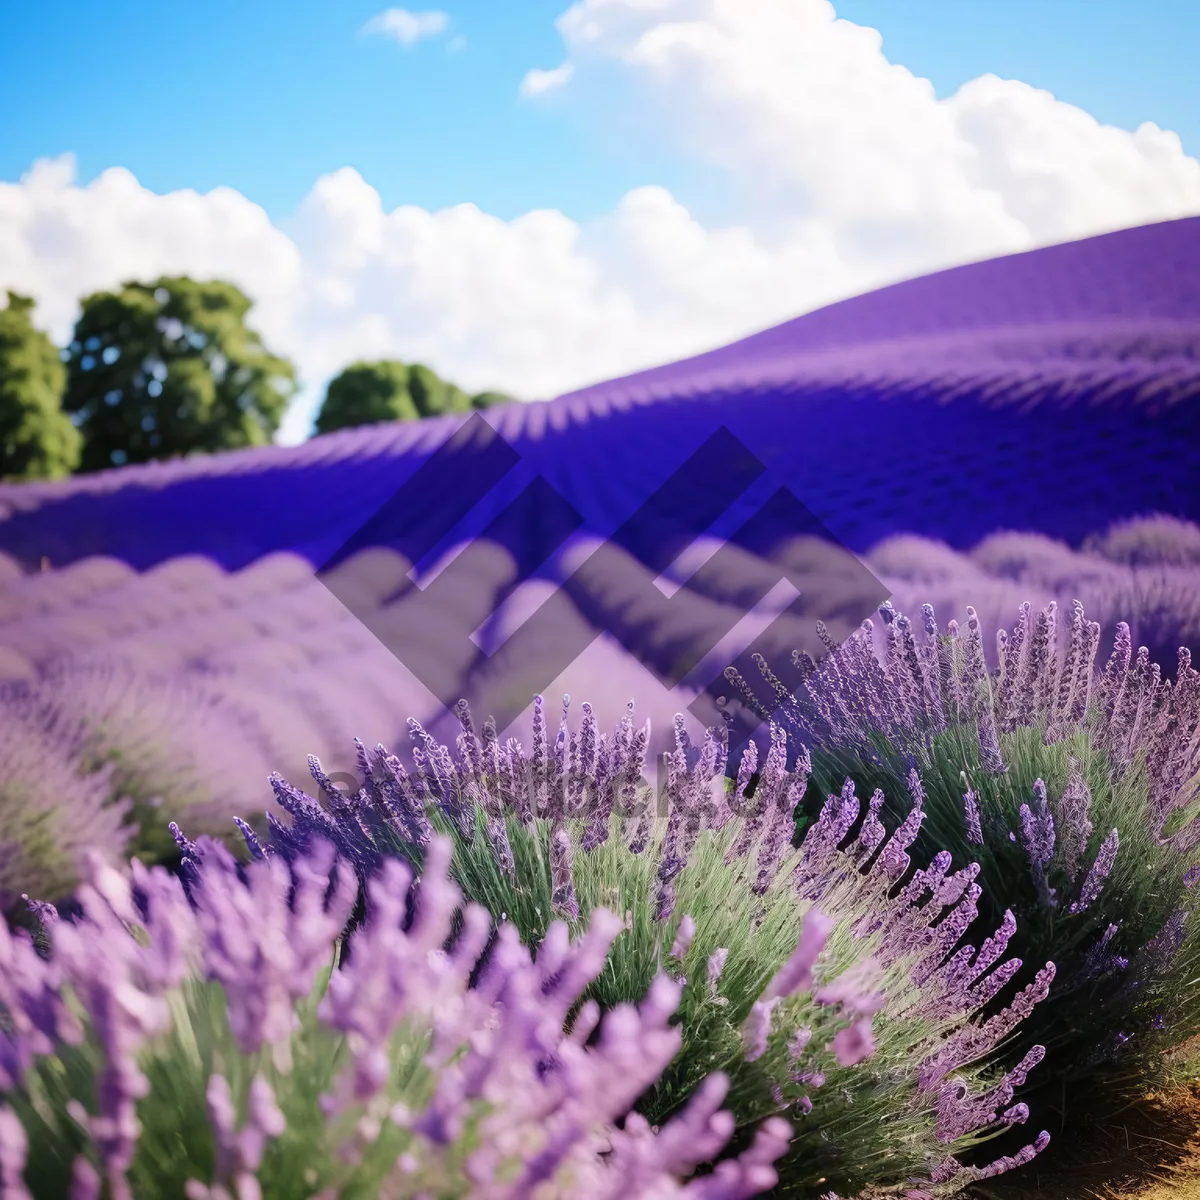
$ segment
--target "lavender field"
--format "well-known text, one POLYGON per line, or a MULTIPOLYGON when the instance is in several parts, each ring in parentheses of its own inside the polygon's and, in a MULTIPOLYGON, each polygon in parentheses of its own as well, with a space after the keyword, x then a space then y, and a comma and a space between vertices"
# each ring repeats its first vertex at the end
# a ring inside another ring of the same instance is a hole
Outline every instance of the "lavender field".
POLYGON ((0 1194, 20 1195, 36 1164, 37 1196, 658 1196, 947 1197, 1024 1166, 1072 1129, 1049 1105, 1070 1087, 1122 1099, 1174 1078, 1168 1056, 1200 1032, 1194 887, 1200 863, 1200 461, 1200 218, 1153 225, 942 272, 837 304, 711 353, 542 403, 350 430, 307 441, 0 488, 0 902, 23 931, 0 935, 0 1194), (694 525, 631 518, 715 437, 737 446, 678 494, 694 525))

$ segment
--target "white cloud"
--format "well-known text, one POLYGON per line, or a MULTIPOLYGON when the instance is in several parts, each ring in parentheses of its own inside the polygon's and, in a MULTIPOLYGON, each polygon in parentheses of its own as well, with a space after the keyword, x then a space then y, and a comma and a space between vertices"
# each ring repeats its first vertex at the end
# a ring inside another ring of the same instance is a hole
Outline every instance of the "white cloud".
POLYGON ((309 387, 284 428, 287 441, 303 437, 325 380, 354 357, 391 356, 428 363, 469 390, 498 387, 528 398, 549 396, 580 384, 698 350, 853 285, 833 262, 821 262, 821 245, 799 242, 773 250, 744 229, 706 230, 664 189, 649 186, 629 193, 611 216, 586 228, 553 210, 534 211, 507 222, 466 204, 434 213, 410 205, 386 212, 376 191, 349 167, 320 178, 291 221, 273 227, 263 210, 232 190, 153 194, 122 169, 108 170, 85 187, 77 185, 69 158, 40 162, 20 183, 0 185, 0 288, 15 286, 39 298, 39 317, 61 341, 69 335, 78 296, 128 279, 175 271, 230 278, 256 300, 252 321, 272 348, 296 360, 309 387))
POLYGON ((519 93, 525 97, 537 96, 561 87, 570 81, 574 73, 574 66, 568 61, 553 69, 532 68, 524 76, 519 87, 519 93))
POLYGON ((363 26, 363 33, 388 37, 403 45, 410 46, 423 39, 439 35, 449 27, 449 16, 443 11, 428 11, 414 12, 400 8, 390 8, 376 15, 363 26))
POLYGON ((1184 155, 1177 137, 1146 124, 1135 134, 1101 125, 1088 114, 1024 84, 984 75, 939 101, 930 83, 887 59, 879 33, 840 19, 826 0, 580 0, 558 22, 577 83, 614 66, 625 83, 623 99, 637 114, 637 126, 668 149, 683 150, 728 173, 741 188, 744 220, 752 229, 780 231, 798 216, 819 222, 849 270, 858 278, 888 276, 1200 211, 1200 164, 1184 155))
POLYGON ((374 189, 350 168, 320 178, 293 218, 274 225, 261 209, 231 189, 155 195, 120 168, 79 187, 70 159, 41 162, 20 183, 0 183, 0 284, 31 292, 59 338, 66 335, 81 293, 169 270, 232 278, 256 300, 254 319, 271 347, 296 359, 308 386, 284 431, 289 441, 303 436, 325 379, 352 358, 388 355, 422 361, 471 389, 498 387, 531 399, 705 349, 855 292, 944 266, 1159 219, 1200 213, 1200 164, 1185 155, 1177 137, 1148 124, 1134 133, 1100 125, 1086 113, 1026 85, 984 76, 939 101, 930 84, 886 59, 878 33, 838 20, 823 0, 583 0, 558 22, 568 51, 562 94, 585 102, 593 81, 604 80, 606 110, 619 120, 625 103, 645 135, 727 173, 740 194, 738 217, 722 228, 702 223, 681 198, 656 185, 636 188, 605 218, 581 224, 556 211, 534 211, 507 222, 466 204, 435 213, 409 206, 386 211, 374 189))

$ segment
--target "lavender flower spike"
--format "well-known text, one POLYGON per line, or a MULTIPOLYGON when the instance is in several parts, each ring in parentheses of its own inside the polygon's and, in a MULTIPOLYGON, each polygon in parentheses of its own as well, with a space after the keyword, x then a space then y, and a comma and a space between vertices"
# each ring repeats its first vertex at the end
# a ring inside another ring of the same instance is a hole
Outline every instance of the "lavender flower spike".
POLYGON ((686 955, 696 932, 695 922, 690 915, 685 914, 681 920, 671 951, 671 956, 682 961, 686 955))
POLYGON ((556 910, 562 911, 573 919, 579 917, 579 909, 573 886, 572 863, 573 854, 571 840, 566 830, 560 827, 553 832, 550 844, 550 853, 553 887, 552 902, 556 910))
POLYGON ((801 934, 796 948, 786 964, 778 970, 763 993, 763 1001, 786 997, 812 986, 812 969, 834 925, 832 920, 816 910, 810 910, 805 916, 801 934))
POLYGON ((744 1031, 745 1059, 751 1062, 761 1057, 766 1051, 773 1013, 780 997, 764 998, 754 1003, 745 1024, 744 1031))
POLYGON ((984 840, 981 823, 981 815, 976 792, 972 789, 968 788, 963 798, 966 823, 969 841, 977 845, 984 845, 984 840))
POLYGON ((884 1006, 885 998, 881 992, 874 990, 882 975, 879 965, 874 959, 869 958, 861 961, 845 971, 835 980, 818 989, 813 996, 817 1003, 824 1005, 838 1005, 847 1011, 860 1016, 870 1016, 880 1011, 884 1006))
POLYGON ((1072 915, 1085 910, 1099 897, 1104 881, 1111 872, 1119 845, 1119 837, 1118 830, 1114 828, 1105 839, 1098 853, 1095 861, 1086 878, 1078 901, 1072 903, 1068 909, 1072 915))
POLYGON ((862 1017, 834 1036, 831 1047, 840 1065, 844 1067, 854 1066, 873 1055, 876 1048, 869 1017, 862 1017))
POLYGON ((1032 810, 1028 804, 1021 804, 1020 811, 1023 840, 1028 855, 1035 884, 1044 903, 1048 906, 1055 902, 1055 891, 1047 884, 1045 866, 1053 857, 1055 846, 1055 826, 1047 799, 1046 786, 1043 780, 1037 779, 1034 784, 1035 804, 1032 810))

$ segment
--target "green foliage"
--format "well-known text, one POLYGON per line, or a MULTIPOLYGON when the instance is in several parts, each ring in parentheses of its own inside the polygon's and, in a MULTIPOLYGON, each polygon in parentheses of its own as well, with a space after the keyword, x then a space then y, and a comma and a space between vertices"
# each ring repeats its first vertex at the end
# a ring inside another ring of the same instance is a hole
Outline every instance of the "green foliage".
POLYGON ((62 477, 70 474, 80 460, 81 436, 60 407, 66 374, 51 339, 32 324, 33 300, 9 291, 7 307, 0 309, 0 479, 12 481, 62 477))
POLYGON ((236 286, 225 282, 198 282, 185 277, 164 277, 150 283, 126 283, 116 291, 87 295, 67 353, 68 379, 63 406, 75 416, 84 439, 82 470, 270 443, 295 387, 293 365, 266 351, 258 335, 245 325, 251 302, 236 286))
MULTIPOLYGON (((344 1161, 338 1153, 365 1114, 360 1104, 328 1121, 319 1101, 350 1061, 346 1037, 317 1020, 317 1007, 331 976, 329 967, 320 973, 312 995, 297 1006, 297 1026, 283 1056, 268 1047, 248 1056, 239 1049, 230 1029, 223 987, 193 978, 168 995, 171 1029, 146 1045, 139 1061, 150 1088, 137 1107, 142 1132, 130 1174, 133 1195, 142 1200, 171 1200, 184 1195, 188 1180, 212 1178, 216 1149, 206 1106, 206 1086, 214 1073, 227 1078, 238 1112, 245 1113, 250 1087, 256 1075, 268 1081, 287 1124, 281 1136, 269 1140, 257 1176, 266 1197, 293 1197, 335 1194, 348 1200, 373 1200, 415 1135, 385 1119, 356 1164, 344 1161)), ((72 1161, 88 1151, 88 1135, 69 1115, 71 1100, 95 1097, 105 1065, 104 1055, 85 1022, 88 1035, 79 1046, 58 1046, 55 1055, 38 1058, 25 1091, 7 1095, 31 1140, 26 1174, 39 1198, 68 1195, 72 1161)), ((430 1044, 427 1030, 409 1021, 393 1035, 385 1110, 397 1102, 419 1112, 431 1097, 437 1076, 424 1060, 430 1044)), ((412 1185, 449 1200, 470 1194, 462 1166, 472 1143, 470 1130, 412 1185)), ((95 1112, 94 1100, 83 1107, 95 1112)))
POLYGON ((409 365, 393 359, 374 362, 356 362, 330 381, 324 402, 315 423, 317 433, 381 422, 418 419, 441 414, 474 411, 507 402, 510 398, 496 392, 483 392, 473 396, 441 378, 428 367, 419 364, 409 365))
MULTIPOLYGON (((772 1090, 780 1086, 786 1107, 811 1094, 814 1111, 798 1119, 777 1194, 815 1200, 832 1189, 849 1196, 870 1185, 927 1174, 943 1157, 978 1143, 975 1137, 939 1144, 934 1134, 937 1092, 919 1097, 915 1080, 923 1053, 962 1018, 932 1021, 905 1012, 919 997, 909 978, 912 960, 899 961, 882 976, 889 1006, 874 1022, 877 1053, 854 1067, 841 1067, 824 1048, 846 1019, 833 1008, 817 1005, 806 990, 779 1003, 765 1055, 746 1062, 742 1028, 754 1001, 792 952, 808 903, 797 898, 789 877, 796 855, 785 858, 779 878, 762 898, 752 895, 753 860, 723 861, 737 831, 704 832, 679 882, 677 914, 664 925, 653 921, 654 847, 633 855, 616 836, 577 862, 576 881, 581 917, 571 923, 573 936, 584 931, 596 906, 628 913, 627 929, 614 942, 603 972, 586 993, 606 1010, 642 998, 660 969, 685 982, 679 1016, 684 1046, 666 1073, 637 1106, 653 1124, 664 1124, 712 1071, 727 1071, 732 1085, 725 1104, 738 1118, 737 1146, 747 1143, 753 1127, 782 1109, 772 1090), (787 1041, 802 1024, 812 1028, 811 1056, 826 1077, 821 1086, 799 1080, 787 1041), (669 957, 683 912, 692 915, 697 931, 683 963, 669 957), (704 964, 718 947, 730 951, 718 985, 710 990, 704 964)), ((358 1200, 375 1197, 411 1134, 387 1122, 360 1162, 347 1165, 336 1153, 364 1114, 360 1105, 327 1122, 318 1101, 349 1062, 346 1039, 316 1020, 316 1008, 330 974, 325 970, 311 999, 298 1006, 298 1025, 283 1056, 269 1048, 245 1056, 231 1036, 222 987, 191 979, 170 996, 172 1029, 146 1045, 138 1059, 151 1087, 137 1109, 143 1129, 130 1177, 136 1197, 157 1200, 179 1197, 188 1178, 211 1178, 215 1149, 205 1107, 205 1087, 213 1073, 226 1077, 242 1112, 255 1074, 268 1080, 287 1122, 283 1137, 270 1142, 258 1176, 265 1196, 337 1195, 358 1200)), ((92 1037, 37 1061, 26 1095, 9 1097, 31 1139, 27 1178, 42 1181, 36 1196, 65 1195, 74 1156, 86 1151, 87 1137, 68 1115, 69 1100, 94 1095, 105 1059, 92 1037)), ((466 894, 513 920, 527 945, 537 945, 554 918, 547 821, 526 829, 516 818, 507 822, 520 885, 502 874, 487 846, 485 815, 480 811, 476 836, 468 841, 449 819, 435 822, 456 841, 454 877, 466 894)), ((427 1033, 408 1023, 392 1038, 388 1089, 371 1110, 384 1112, 397 1102, 419 1112, 432 1093, 436 1074, 426 1065, 427 1033)), ((832 979, 870 950, 841 920, 819 961, 819 978, 832 979)), ((444 1175, 424 1181, 429 1194, 450 1199, 470 1195, 461 1162, 472 1147, 470 1131, 439 1162, 444 1175)), ((848 881, 822 906, 843 914, 855 904, 854 888, 848 881)), ((972 1090, 982 1090, 987 1074, 970 1068, 959 1073, 972 1090)))
MULTIPOLYGON (((725 1105, 735 1114, 742 1137, 765 1118, 786 1110, 796 1123, 789 1154, 777 1164, 781 1181, 776 1194, 813 1200, 831 1190, 855 1196, 862 1187, 926 1176, 943 1159, 985 1141, 996 1132, 940 1143, 935 1137, 937 1090, 920 1094, 916 1082, 923 1059, 964 1020, 962 1012, 938 1021, 918 1014, 922 993, 910 980, 915 957, 900 958, 881 978, 888 1005, 874 1020, 875 1056, 852 1067, 841 1067, 826 1047, 846 1018, 803 991, 779 1003, 764 1056, 747 1062, 743 1028, 751 1007, 794 950, 809 902, 799 898, 791 878, 800 853, 788 852, 765 895, 752 892, 758 869, 753 853, 726 857, 739 832, 735 824, 720 832, 703 830, 678 881, 673 916, 663 924, 654 918, 662 822, 642 853, 633 853, 623 841, 621 818, 613 816, 607 840, 591 851, 579 852, 583 822, 567 821, 575 848, 573 876, 580 916, 572 920, 554 905, 550 855, 551 822, 538 818, 528 827, 513 815, 504 822, 516 867, 511 877, 500 868, 490 843, 485 812, 476 809, 476 834, 467 840, 456 823, 439 813, 430 814, 437 829, 454 840, 452 875, 466 897, 516 925, 524 945, 537 946, 555 919, 567 919, 574 935, 585 929, 596 907, 626 915, 626 927, 611 947, 604 971, 585 994, 607 1011, 643 996, 657 973, 664 970, 685 983, 679 1013, 684 1045, 672 1064, 637 1107, 654 1124, 661 1124, 680 1109, 705 1075, 724 1071, 732 1081, 725 1105), (691 916, 697 929, 682 963, 670 956, 683 914, 691 916), (705 964, 716 949, 729 950, 717 987, 710 990, 705 964), (787 1043, 803 1025, 812 1030, 808 1052, 797 1061, 787 1043), (801 1070, 820 1071, 826 1080, 819 1085, 798 1078, 801 1070), (806 1116, 796 1104, 810 1096, 814 1107, 806 1116)), ((858 872, 852 870, 821 899, 819 909, 837 920, 817 967, 817 979, 827 982, 869 955, 878 944, 878 936, 856 937, 851 928, 871 907, 858 872)), ((973 1094, 996 1081, 987 1069, 969 1066, 957 1073, 973 1094)), ((395 840, 391 851, 412 861, 413 845, 395 840)))
MULTIPOLYGON (((1064 1082, 1098 1081, 1143 1090, 1162 1076, 1165 1050, 1200 1033, 1200 991, 1194 985, 1200 966, 1200 930, 1193 915, 1185 923, 1186 936, 1167 977, 1156 981, 1139 964, 1138 953, 1161 931, 1176 908, 1193 912, 1196 896, 1182 882, 1191 858, 1153 835, 1145 760, 1117 772, 1097 742, 1101 713, 1095 704, 1082 730, 1047 745, 1044 722, 1017 729, 998 738, 1006 773, 990 773, 981 765, 979 733, 975 721, 954 721, 916 756, 927 797, 927 815, 917 847, 918 855, 941 849, 953 852, 955 867, 978 861, 982 888, 980 926, 991 928, 1006 908, 1013 910, 1018 926, 1009 948, 1025 963, 1019 983, 1049 960, 1059 969, 1049 995, 1022 1024, 1006 1055, 1015 1059, 1034 1042, 1047 1046, 1047 1060, 1031 1079, 1032 1087, 1061 1087, 1064 1082), (1082 912, 1070 913, 1070 901, 1078 897, 1080 874, 1066 871, 1062 855, 1065 823, 1060 817, 1057 850, 1047 867, 1047 884, 1056 891, 1056 902, 1049 905, 1039 893, 1022 839, 1021 804, 1033 804, 1035 780, 1043 779, 1055 818, 1073 765, 1090 789, 1092 831, 1081 861, 1089 868, 1109 830, 1118 829, 1121 846, 1097 900, 1082 912), (1129 959, 1129 970, 1106 970, 1089 979, 1084 963, 1111 923, 1120 929, 1108 952, 1129 959), (968 786, 977 792, 985 845, 974 844, 968 836, 963 798, 968 786)), ((849 775, 861 790, 878 787, 894 797, 909 768, 908 761, 880 738, 876 764, 848 751, 816 749, 805 807, 810 810, 849 775)))

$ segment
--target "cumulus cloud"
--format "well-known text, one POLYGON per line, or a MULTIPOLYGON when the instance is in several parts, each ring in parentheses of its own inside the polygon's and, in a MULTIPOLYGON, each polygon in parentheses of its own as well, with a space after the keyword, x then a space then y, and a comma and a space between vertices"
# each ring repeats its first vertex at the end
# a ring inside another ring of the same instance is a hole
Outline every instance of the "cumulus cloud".
POLYGON ((1133 133, 1101 125, 1086 112, 1020 82, 982 76, 940 101, 930 83, 887 59, 879 32, 839 19, 826 0, 579 0, 558 21, 575 81, 616 66, 639 127, 666 147, 684 150, 729 174, 742 190, 742 218, 755 230, 784 229, 798 217, 819 222, 854 276, 895 275, 1200 211, 1200 164, 1185 155, 1177 136, 1148 123, 1133 133))
POLYGON ((855 292, 960 262, 1200 211, 1200 163, 1186 156, 1176 135, 1146 124, 1134 133, 1100 125, 1092 116, 1026 84, 984 76, 940 100, 929 83, 887 59, 878 33, 838 19, 827 0, 581 0, 558 20, 568 57, 556 71, 526 75, 525 94, 546 93, 548 74, 565 101, 583 105, 602 81, 605 111, 618 120, 624 104, 644 136, 671 153, 684 152, 727 174, 739 198, 735 218, 720 226, 701 221, 683 197, 652 184, 630 191, 608 216, 582 224, 547 209, 505 221, 466 204, 433 213, 410 205, 387 211, 369 183, 349 168, 321 177, 291 219, 277 223, 235 190, 152 194, 124 169, 112 169, 80 187, 69 159, 41 162, 17 183, 0 183, 0 284, 33 293, 56 336, 65 337, 82 293, 166 271, 231 278, 255 300, 254 320, 272 347, 297 361, 307 385, 284 430, 287 441, 304 436, 326 379, 354 357, 390 356, 425 362, 469 389, 500 388, 526 398, 540 397, 708 348, 855 292))
POLYGON ((390 8, 371 18, 363 27, 364 34, 389 37, 402 45, 411 46, 423 39, 439 35, 447 30, 449 23, 449 15, 441 11, 428 11, 414 12, 400 8, 390 8))
POLYGON ((524 75, 519 88, 520 94, 527 97, 540 95, 561 87, 570 81, 574 73, 574 66, 568 61, 555 68, 549 69, 532 68, 524 75))

